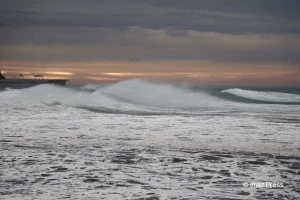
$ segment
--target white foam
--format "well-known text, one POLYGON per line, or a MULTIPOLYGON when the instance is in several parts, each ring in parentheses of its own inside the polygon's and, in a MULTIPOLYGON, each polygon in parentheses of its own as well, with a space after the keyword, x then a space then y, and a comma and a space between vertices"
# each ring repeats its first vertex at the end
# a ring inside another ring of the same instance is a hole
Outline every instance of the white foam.
POLYGON ((254 100, 270 102, 281 103, 300 103, 300 95, 286 93, 276 92, 256 91, 239 89, 237 88, 233 88, 231 89, 227 89, 220 92, 232 94, 238 96, 245 98, 254 100))

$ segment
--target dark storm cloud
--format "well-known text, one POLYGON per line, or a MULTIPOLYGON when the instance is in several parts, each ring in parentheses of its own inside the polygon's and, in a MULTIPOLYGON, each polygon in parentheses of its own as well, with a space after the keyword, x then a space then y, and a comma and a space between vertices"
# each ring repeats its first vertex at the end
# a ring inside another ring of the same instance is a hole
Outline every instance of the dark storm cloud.
POLYGON ((225 62, 299 62, 300 40, 300 36, 295 34, 279 35, 265 35, 267 36, 249 34, 243 35, 232 35, 216 33, 208 33, 193 31, 159 30, 145 29, 134 27, 127 30, 79 28, 36 27, 27 29, 20 32, 15 32, 8 29, 3 36, 13 38, 3 43, 6 57, 10 59, 17 57, 23 60, 70 60, 85 61, 102 59, 196 59, 211 60, 225 62))
POLYGON ((267 15, 294 17, 300 18, 299 10, 300 2, 297 0, 253 0, 249 1, 245 0, 202 0, 184 0, 186 1, 178 0, 153 0, 148 2, 153 5, 160 7, 173 7, 190 9, 195 10, 203 9, 206 10, 213 10, 221 12, 236 13, 267 15))
POLYGON ((0 17, 6 24, 29 25, 76 26, 110 28, 122 28, 132 26, 139 26, 144 28, 157 29, 165 29, 169 28, 183 30, 195 30, 207 32, 214 32, 235 34, 248 33, 300 33, 299 23, 300 15, 298 11, 300 4, 298 0, 251 0, 247 1, 235 0, 167 0, 151 0, 147 1, 139 0, 118 0, 102 1, 88 0, 84 1, 74 0, 54 0, 34 1, 12 0, 12 1, 0 1, 1 12, 0 17))
POLYGON ((298 54, 300 50, 300 26, 299 1, 291 0, 225 0, 111 0, 12 0, 8 1, 0 0, 0 45, 1 59, 40 60, 95 60, 104 58, 109 59, 128 59, 132 58, 151 59, 204 59, 226 62, 300 62, 298 54))

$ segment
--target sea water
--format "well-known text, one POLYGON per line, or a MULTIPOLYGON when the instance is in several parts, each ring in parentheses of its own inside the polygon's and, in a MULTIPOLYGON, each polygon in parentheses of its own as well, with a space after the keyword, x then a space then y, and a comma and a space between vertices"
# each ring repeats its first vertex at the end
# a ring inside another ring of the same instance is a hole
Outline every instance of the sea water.
POLYGON ((110 84, 91 84, 80 87, 64 87, 52 85, 42 85, 16 90, 8 89, 0 92, 0 199, 173 199, 249 199, 275 198, 282 199, 299 199, 300 147, 300 89, 248 88, 204 88, 197 85, 158 83, 137 79, 110 84), (272 184, 277 187, 267 187, 266 183, 272 184))

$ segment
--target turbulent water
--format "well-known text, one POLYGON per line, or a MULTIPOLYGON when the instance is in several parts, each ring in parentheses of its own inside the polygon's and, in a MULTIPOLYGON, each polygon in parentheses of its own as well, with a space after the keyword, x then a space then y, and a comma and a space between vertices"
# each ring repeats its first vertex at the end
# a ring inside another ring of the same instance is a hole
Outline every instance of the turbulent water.
POLYGON ((0 199, 225 199, 299 199, 300 153, 300 95, 299 89, 244 89, 238 88, 204 89, 198 86, 162 84, 136 79, 112 84, 91 84, 79 88, 50 85, 41 85, 25 89, 13 90, 8 88, 0 93, 0 160, 0 199), (261 182, 282 183, 283 187, 276 188, 256 187, 243 187, 244 182, 250 183, 261 182))

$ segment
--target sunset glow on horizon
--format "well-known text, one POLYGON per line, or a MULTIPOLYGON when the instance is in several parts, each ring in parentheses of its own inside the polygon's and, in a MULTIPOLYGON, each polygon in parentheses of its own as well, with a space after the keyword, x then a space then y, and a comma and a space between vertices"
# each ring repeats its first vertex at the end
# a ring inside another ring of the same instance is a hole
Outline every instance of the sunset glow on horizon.
POLYGON ((57 77, 62 77, 70 79, 72 84, 82 84, 90 82, 115 82, 130 79, 137 78, 153 80, 165 80, 197 83, 205 85, 233 85, 237 84, 245 86, 276 85, 277 86, 283 85, 298 86, 300 79, 300 73, 297 65, 290 65, 283 67, 279 64, 268 64, 230 63, 219 63, 210 61, 192 60, 162 60, 133 62, 123 61, 109 61, 90 62, 59 62, 51 63, 11 62, 0 62, 0 68, 3 69, 2 73, 11 77, 17 74, 31 75, 40 74, 50 78, 57 77), (159 67, 164 65, 164 68, 159 67))

